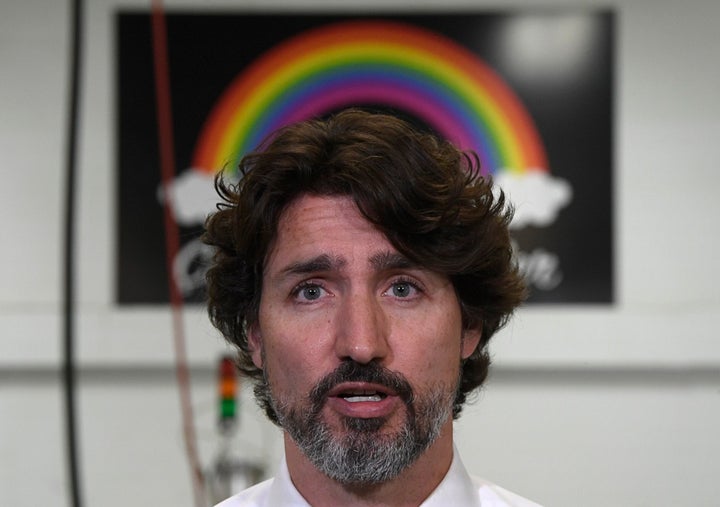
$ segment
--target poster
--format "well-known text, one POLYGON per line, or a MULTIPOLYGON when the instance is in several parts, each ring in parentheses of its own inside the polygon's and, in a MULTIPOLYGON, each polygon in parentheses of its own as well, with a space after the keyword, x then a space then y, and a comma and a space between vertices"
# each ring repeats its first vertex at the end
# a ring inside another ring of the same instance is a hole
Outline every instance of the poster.
MULTIPOLYGON (((528 303, 610 304, 614 301, 613 152, 614 15, 609 11, 555 9, 545 11, 471 12, 369 16, 304 14, 265 14, 172 12, 167 15, 169 63, 177 172, 172 185, 175 218, 180 228, 182 246, 172 269, 187 302, 202 302, 204 291, 203 276, 211 251, 199 241, 204 219, 213 209, 212 175, 222 168, 232 171, 240 158, 279 125, 312 116, 322 116, 351 105, 387 110, 479 154, 483 170, 503 188, 517 207, 511 228, 518 261, 531 291, 528 303)), ((116 16, 117 69, 118 239, 116 300, 119 305, 168 303, 168 295, 158 148, 150 19, 149 12, 121 11, 116 16)))

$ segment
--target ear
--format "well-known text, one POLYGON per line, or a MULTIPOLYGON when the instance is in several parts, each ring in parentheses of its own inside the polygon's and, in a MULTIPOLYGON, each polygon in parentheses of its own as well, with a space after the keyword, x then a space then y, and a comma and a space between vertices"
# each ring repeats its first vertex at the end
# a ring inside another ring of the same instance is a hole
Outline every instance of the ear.
POLYGON ((263 368, 262 353, 262 340, 259 328, 257 323, 249 325, 247 334, 248 340, 248 345, 253 363, 257 368, 261 369, 263 368))
POLYGON ((470 329, 463 330, 461 345, 461 355, 462 359, 467 359, 475 351, 479 344, 482 334, 482 327, 470 329))

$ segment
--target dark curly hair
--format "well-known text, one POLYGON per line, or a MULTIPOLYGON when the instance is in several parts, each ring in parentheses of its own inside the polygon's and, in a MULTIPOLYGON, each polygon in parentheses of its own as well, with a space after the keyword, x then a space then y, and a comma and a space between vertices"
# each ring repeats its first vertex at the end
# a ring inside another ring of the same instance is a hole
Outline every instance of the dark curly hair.
POLYGON ((219 176, 215 186, 222 199, 217 212, 207 219, 204 241, 217 249, 207 276, 210 319, 230 343, 239 347, 238 368, 256 382, 256 396, 272 421, 277 418, 263 394, 263 372, 252 363, 246 330, 258 320, 264 263, 275 238, 280 217, 289 204, 303 194, 351 197, 364 217, 381 230, 396 249, 413 262, 450 277, 459 298, 464 329, 483 329, 479 346, 464 363, 453 414, 457 418, 468 394, 486 380, 490 359, 486 345, 495 332, 502 327, 525 296, 525 287, 513 258, 508 229, 513 212, 500 191, 494 196, 491 180, 480 174, 478 156, 471 152, 465 152, 391 115, 348 109, 325 120, 311 120, 283 128, 240 162, 242 178, 236 186, 219 176))

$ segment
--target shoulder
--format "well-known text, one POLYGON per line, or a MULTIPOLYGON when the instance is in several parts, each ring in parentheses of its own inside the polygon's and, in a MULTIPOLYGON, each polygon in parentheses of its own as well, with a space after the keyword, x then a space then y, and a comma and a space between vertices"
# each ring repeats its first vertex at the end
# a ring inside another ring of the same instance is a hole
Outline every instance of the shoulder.
POLYGON ((248 488, 216 505, 215 507, 262 507, 269 506, 268 499, 273 479, 269 479, 265 481, 248 488))
POLYGON ((473 484, 477 490, 481 505, 484 507, 542 507, 541 505, 501 487, 489 481, 475 477, 471 477, 473 484))

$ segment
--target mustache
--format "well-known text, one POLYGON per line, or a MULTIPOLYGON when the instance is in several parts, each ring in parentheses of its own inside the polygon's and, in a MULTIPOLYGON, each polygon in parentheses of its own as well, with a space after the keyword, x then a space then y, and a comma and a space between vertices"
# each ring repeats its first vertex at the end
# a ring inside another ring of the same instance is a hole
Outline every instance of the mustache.
POLYGON ((400 373, 388 369, 374 362, 363 364, 348 359, 342 363, 334 370, 321 379, 308 395, 312 405, 318 409, 323 405, 329 392, 337 385, 346 382, 365 382, 377 384, 388 388, 396 393, 407 406, 412 406, 414 395, 413 389, 405 376, 400 373))

